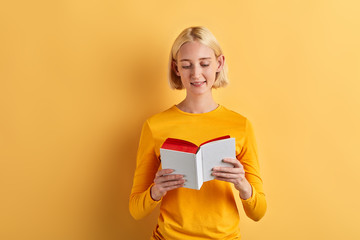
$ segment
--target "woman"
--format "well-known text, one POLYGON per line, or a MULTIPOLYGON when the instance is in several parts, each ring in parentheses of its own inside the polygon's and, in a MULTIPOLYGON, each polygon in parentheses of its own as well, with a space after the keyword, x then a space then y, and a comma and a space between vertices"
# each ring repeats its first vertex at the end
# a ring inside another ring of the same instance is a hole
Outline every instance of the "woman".
POLYGON ((157 225, 153 232, 152 239, 240 239, 239 218, 237 203, 241 202, 247 216, 256 221, 262 218, 266 210, 266 202, 259 172, 256 145, 251 124, 246 118, 216 103, 212 95, 212 89, 227 85, 226 64, 220 46, 209 30, 203 27, 191 27, 184 30, 177 38, 172 46, 169 65, 170 77, 170 84, 173 89, 186 89, 186 97, 182 102, 161 113, 154 115, 144 123, 140 140, 137 157, 137 164, 129 206, 132 215, 136 220, 144 217, 160 203, 160 214, 157 225), (212 174, 217 179, 204 183, 200 190, 196 190, 183 187, 186 177, 176 174, 171 174, 173 169, 161 169, 160 148, 163 142, 169 137, 187 140, 198 145, 208 140, 229 134, 236 139, 236 159, 223 159, 224 162, 231 163, 234 167, 214 167, 212 174))

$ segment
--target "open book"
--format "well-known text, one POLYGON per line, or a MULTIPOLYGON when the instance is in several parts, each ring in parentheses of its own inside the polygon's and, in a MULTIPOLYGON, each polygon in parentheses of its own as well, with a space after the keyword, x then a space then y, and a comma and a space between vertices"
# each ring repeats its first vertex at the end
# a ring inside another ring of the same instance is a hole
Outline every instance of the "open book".
POLYGON ((234 165, 221 161, 225 158, 235 158, 235 138, 230 138, 230 136, 225 136, 213 139, 201 144, 199 147, 193 143, 184 140, 169 138, 165 141, 160 149, 161 160, 163 169, 172 169, 176 170, 171 174, 183 174, 186 181, 183 187, 199 190, 204 182, 212 180, 216 177, 211 175, 213 166, 222 166, 231 167, 234 165))

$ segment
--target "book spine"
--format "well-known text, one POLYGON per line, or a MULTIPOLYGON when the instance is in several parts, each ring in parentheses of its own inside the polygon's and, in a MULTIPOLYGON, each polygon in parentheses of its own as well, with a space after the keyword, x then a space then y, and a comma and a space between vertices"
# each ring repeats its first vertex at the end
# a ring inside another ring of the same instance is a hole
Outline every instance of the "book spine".
POLYGON ((203 168, 202 157, 202 153, 201 148, 196 155, 195 163, 196 167, 196 173, 197 187, 198 191, 201 187, 203 183, 203 168))

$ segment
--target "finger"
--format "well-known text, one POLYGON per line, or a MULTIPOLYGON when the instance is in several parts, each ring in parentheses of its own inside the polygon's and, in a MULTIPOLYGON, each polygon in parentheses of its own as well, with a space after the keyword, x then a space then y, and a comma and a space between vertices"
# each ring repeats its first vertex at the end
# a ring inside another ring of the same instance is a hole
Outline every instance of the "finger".
MULTIPOLYGON (((232 166, 232 168, 242 168, 242 166, 240 162, 238 160, 229 158, 226 158, 222 160, 222 162, 231 164, 232 166)), ((214 167, 213 170, 218 170, 225 167, 223 167, 220 166, 214 167)), ((225 168, 229 168, 229 166, 224 166, 226 167, 225 168)))
POLYGON ((169 181, 161 183, 161 187, 164 188, 173 187, 171 186, 181 185, 185 183, 185 180, 184 179, 180 179, 180 180, 169 181))
POLYGON ((154 182, 159 184, 165 182, 171 181, 175 181, 183 179, 184 176, 179 174, 176 174, 172 175, 167 175, 156 177, 154 180, 154 182))
POLYGON ((217 168, 213 168, 213 173, 225 173, 240 174, 244 174, 245 172, 243 168, 239 168, 225 167, 215 167, 217 168))
POLYGON ((240 174, 236 173, 238 174, 228 173, 219 172, 216 172, 212 173, 213 175, 214 176, 217 178, 219 177, 220 178, 233 179, 237 179, 242 178, 243 174, 240 174))
POLYGON ((234 183, 236 183, 236 179, 230 179, 226 178, 216 177, 217 180, 228 182, 236 184, 234 183))
POLYGON ((238 168, 242 166, 242 165, 239 160, 231 158, 224 158, 222 161, 226 163, 230 163, 231 164, 236 168, 238 168))
POLYGON ((184 187, 184 184, 177 184, 179 185, 175 185, 164 188, 165 191, 167 192, 168 191, 182 187, 184 187))
POLYGON ((166 175, 161 177, 162 181, 166 182, 167 181, 174 181, 183 179, 184 176, 179 174, 176 174, 172 175, 166 175))
POLYGON ((224 172, 230 172, 228 171, 236 172, 240 170, 240 171, 244 171, 243 165, 241 165, 237 160, 237 163, 233 164, 233 167, 223 167, 217 166, 219 167, 215 167, 211 170, 215 171, 224 172))
POLYGON ((185 186, 184 185, 185 181, 179 181, 175 182, 176 181, 172 182, 168 182, 160 184, 157 186, 159 190, 162 194, 166 194, 167 191, 181 187, 185 186))
POLYGON ((226 173, 234 173, 232 174, 242 173, 244 172, 243 169, 239 168, 223 167, 218 167, 220 168, 215 168, 214 167, 213 172, 226 173))
POLYGON ((159 177, 166 174, 169 174, 175 171, 172 169, 162 169, 160 170, 156 173, 156 177, 159 177))

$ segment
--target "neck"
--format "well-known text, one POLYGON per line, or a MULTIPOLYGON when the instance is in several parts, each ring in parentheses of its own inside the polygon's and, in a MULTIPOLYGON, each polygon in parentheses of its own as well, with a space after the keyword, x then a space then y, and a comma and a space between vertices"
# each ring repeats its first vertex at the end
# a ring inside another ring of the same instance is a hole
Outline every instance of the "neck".
POLYGON ((179 109, 185 112, 192 113, 204 113, 209 112, 217 108, 219 106, 218 105, 214 100, 212 96, 212 94, 208 94, 209 95, 193 96, 187 95, 185 99, 180 103, 177 106, 179 109))

